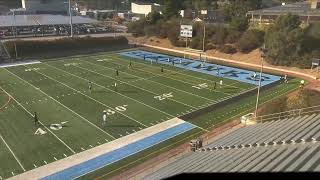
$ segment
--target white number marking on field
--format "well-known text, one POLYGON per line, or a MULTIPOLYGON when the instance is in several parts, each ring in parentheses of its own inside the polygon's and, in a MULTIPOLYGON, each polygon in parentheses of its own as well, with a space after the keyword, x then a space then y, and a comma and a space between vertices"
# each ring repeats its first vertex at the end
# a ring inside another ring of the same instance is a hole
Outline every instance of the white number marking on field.
POLYGON ((57 131, 62 129, 64 124, 68 123, 68 121, 64 122, 59 123, 61 124, 52 124, 50 125, 50 129, 57 131))
POLYGON ((114 108, 116 110, 109 109, 105 110, 107 111, 107 115, 109 116, 114 114, 117 112, 115 111, 123 112, 127 110, 128 105, 121 105, 123 106, 118 106, 114 108))
POLYGON ((77 66, 81 64, 79 63, 68 63, 66 64, 63 65, 67 67, 70 66, 77 66))
POLYGON ((46 134, 47 132, 40 128, 38 128, 34 134, 37 135, 41 135, 39 136, 46 134))
POLYGON ((30 69, 25 69, 26 72, 35 71, 37 71, 41 69, 39 68, 28 68, 30 69))
POLYGON ((154 96, 154 98, 160 100, 160 101, 173 97, 172 92, 171 91, 170 93, 164 94, 158 96, 154 96))
POLYGON ((123 112, 127 110, 127 108, 125 108, 129 105, 124 105, 122 106, 117 106, 115 109, 118 111, 123 112))
POLYGON ((204 84, 199 84, 195 86, 192 86, 192 87, 200 90, 203 89, 208 88, 208 84, 206 83, 202 83, 204 84))

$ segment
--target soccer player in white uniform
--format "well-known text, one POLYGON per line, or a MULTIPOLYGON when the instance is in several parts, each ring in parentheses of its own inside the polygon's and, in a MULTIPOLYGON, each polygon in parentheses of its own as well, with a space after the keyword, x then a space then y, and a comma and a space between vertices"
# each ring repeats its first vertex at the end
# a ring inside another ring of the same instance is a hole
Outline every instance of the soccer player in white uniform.
POLYGON ((302 79, 300 82, 300 88, 303 88, 305 83, 304 79, 303 81, 302 79))
POLYGON ((117 91, 117 83, 115 81, 114 86, 116 93, 117 91))
POLYGON ((255 80, 257 75, 255 71, 253 75, 254 80, 255 80))
POLYGON ((105 109, 103 112, 103 125, 105 125, 107 120, 107 113, 105 109))
POLYGON ((223 82, 223 80, 220 80, 220 88, 222 88, 223 82))

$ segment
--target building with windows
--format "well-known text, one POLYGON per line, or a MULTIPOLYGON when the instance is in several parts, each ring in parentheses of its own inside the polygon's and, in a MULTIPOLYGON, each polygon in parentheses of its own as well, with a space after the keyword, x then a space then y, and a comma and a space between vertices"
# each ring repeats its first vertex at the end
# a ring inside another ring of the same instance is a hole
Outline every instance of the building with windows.
POLYGON ((134 2, 132 3, 131 4, 131 12, 138 15, 142 15, 147 16, 150 12, 155 11, 160 12, 161 10, 161 5, 153 3, 138 2, 134 2))
POLYGON ((64 15, 68 14, 68 10, 69 6, 68 4, 69 0, 21 0, 23 10, 24 8, 26 12, 24 13, 29 14, 60 14, 64 15))
POLYGON ((312 22, 320 21, 320 0, 309 0, 307 1, 300 2, 289 4, 287 4, 283 3, 282 5, 274 7, 263 9, 248 12, 247 15, 250 19, 251 22, 255 23, 264 24, 268 24, 273 22, 278 16, 290 13, 294 14, 299 16, 301 21, 308 24, 312 22))

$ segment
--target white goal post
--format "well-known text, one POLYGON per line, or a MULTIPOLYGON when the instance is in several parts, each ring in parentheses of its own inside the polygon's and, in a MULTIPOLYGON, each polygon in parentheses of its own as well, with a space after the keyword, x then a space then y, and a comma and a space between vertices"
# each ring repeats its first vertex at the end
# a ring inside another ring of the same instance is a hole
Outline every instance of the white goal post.
POLYGON ((187 48, 184 50, 186 55, 188 54, 190 59, 190 56, 195 56, 197 57, 196 61, 197 60, 204 62, 207 62, 207 53, 201 50, 189 48, 187 48), (193 55, 190 54, 192 53, 193 55), (195 54, 197 55, 194 55, 195 54))

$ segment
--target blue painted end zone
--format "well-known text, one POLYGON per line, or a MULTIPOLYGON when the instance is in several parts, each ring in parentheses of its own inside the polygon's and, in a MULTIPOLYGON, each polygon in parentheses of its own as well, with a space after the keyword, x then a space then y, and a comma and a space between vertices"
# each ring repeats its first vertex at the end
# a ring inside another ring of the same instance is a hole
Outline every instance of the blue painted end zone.
MULTIPOLYGON (((133 51, 124 52, 118 53, 121 55, 138 59, 144 59, 148 61, 152 61, 155 62, 158 58, 158 63, 163 64, 171 65, 173 60, 175 66, 181 68, 203 73, 219 77, 235 80, 251 84, 258 85, 259 77, 259 73, 252 71, 231 67, 214 64, 208 63, 203 63, 191 59, 187 59, 161 54, 150 52, 139 50, 135 50, 133 51), (254 74, 256 74, 256 78, 254 78, 254 74)), ((280 77, 273 75, 264 73, 262 76, 262 80, 261 85, 264 86, 280 80, 280 77)))
POLYGON ((105 154, 90 160, 74 166, 43 178, 43 180, 67 180, 76 178, 84 175, 99 169, 116 162, 129 156, 137 153, 160 143, 192 129, 196 126, 186 122, 181 124, 161 132, 128 145, 121 148, 105 154))

